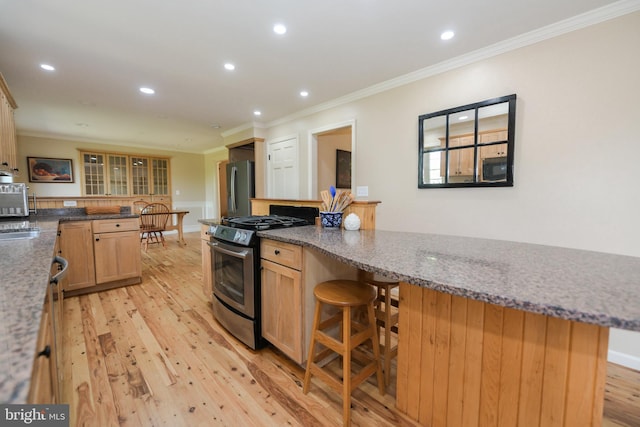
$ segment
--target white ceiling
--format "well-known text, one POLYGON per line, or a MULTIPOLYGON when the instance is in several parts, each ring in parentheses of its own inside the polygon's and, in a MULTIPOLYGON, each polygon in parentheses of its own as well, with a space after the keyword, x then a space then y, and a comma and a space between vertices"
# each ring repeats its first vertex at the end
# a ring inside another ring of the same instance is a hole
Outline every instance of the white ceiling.
POLYGON ((411 73, 608 5, 616 6, 612 0, 438 0, 233 0, 182 1, 176 0, 0 0, 0 68, 17 102, 16 119, 19 134, 128 145, 201 153, 224 144, 221 134, 255 123, 258 127, 301 110, 309 109, 380 83, 411 73), (282 37, 272 33, 273 24, 284 23, 289 31, 282 37), (442 42, 438 35, 448 28, 456 32, 454 40, 442 42), (150 86, 157 91, 152 97, 138 93, 139 86, 150 86), (45 72, 38 67, 42 62, 56 66, 56 72, 45 72), (223 68, 224 62, 233 62, 237 69, 231 73, 223 68), (297 94, 304 88, 311 94, 304 100, 297 94), (258 108, 263 113, 258 119, 252 112, 258 108))

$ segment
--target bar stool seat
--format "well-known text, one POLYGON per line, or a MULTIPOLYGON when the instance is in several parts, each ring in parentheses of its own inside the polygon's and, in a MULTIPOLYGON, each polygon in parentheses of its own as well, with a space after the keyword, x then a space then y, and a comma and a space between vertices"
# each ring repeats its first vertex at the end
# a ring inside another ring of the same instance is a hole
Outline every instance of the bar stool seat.
POLYGON ((376 373, 379 392, 384 395, 384 380, 380 362, 379 339, 377 333, 374 309, 374 304, 377 294, 373 287, 362 282, 351 280, 333 280, 320 283, 313 289, 316 300, 315 311, 303 388, 303 394, 308 392, 312 374, 319 377, 335 391, 342 394, 343 402, 343 425, 350 425, 351 392, 371 375, 376 373), (317 363, 336 353, 342 357, 342 380, 317 363), (352 316, 354 309, 366 306, 367 314, 367 325, 357 321, 352 316), (338 308, 338 312, 325 320, 321 320, 323 304, 338 308), (366 364, 358 373, 351 375, 351 358, 366 364), (372 340, 373 356, 357 348, 368 340, 372 340), (331 336, 324 330, 333 329, 340 324, 340 339, 331 336), (327 347, 316 354, 315 349, 316 343, 327 347))

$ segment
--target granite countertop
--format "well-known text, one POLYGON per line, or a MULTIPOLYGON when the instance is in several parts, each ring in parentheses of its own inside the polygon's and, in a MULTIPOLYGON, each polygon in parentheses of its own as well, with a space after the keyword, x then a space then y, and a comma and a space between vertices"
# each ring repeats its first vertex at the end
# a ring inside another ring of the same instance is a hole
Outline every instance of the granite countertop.
POLYGON ((46 209, 23 219, 3 219, 0 223, 0 231, 11 223, 22 229, 40 228, 39 237, 28 239, 0 240, 0 269, 3 275, 0 290, 0 335, 2 344, 0 344, 0 403, 25 403, 29 388, 34 355, 41 350, 36 348, 44 300, 47 288, 59 222, 139 217, 125 210, 121 214, 97 215, 86 215, 83 209, 62 209, 56 210, 46 209))
POLYGON ((204 225, 216 225, 220 223, 220 219, 214 218, 212 219, 199 219, 198 222, 204 225))
POLYGON ((640 331, 640 258, 581 250, 505 241, 440 235, 374 230, 349 231, 311 226, 260 231, 259 236, 309 247, 358 268, 415 285, 481 301, 565 319, 636 331, 640 331))

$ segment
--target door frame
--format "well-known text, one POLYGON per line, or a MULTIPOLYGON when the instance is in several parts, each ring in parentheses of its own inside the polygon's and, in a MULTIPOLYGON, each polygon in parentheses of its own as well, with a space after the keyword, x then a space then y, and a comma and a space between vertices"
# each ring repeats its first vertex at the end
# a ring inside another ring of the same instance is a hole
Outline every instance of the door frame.
POLYGON ((356 176, 356 119, 352 119, 341 122, 335 123, 308 130, 308 186, 307 190, 309 199, 316 199, 319 197, 318 180, 318 135, 330 131, 347 127, 351 127, 351 151, 352 155, 351 160, 351 188, 355 190, 356 176))

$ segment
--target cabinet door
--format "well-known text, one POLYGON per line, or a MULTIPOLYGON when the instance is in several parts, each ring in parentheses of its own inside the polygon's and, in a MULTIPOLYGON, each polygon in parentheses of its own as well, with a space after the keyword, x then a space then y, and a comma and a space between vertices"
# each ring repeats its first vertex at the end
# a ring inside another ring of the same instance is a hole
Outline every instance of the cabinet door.
POLYGON ((139 233, 136 231, 128 231, 126 232, 102 233, 94 235, 95 267, 95 275, 97 284, 105 283, 113 281, 141 276, 141 258, 139 238, 139 233))
POLYGON ((50 319, 50 302, 47 296, 43 309, 38 337, 36 352, 32 373, 30 387, 27 399, 27 403, 32 404, 49 404, 56 403, 55 389, 56 385, 54 384, 55 374, 51 369, 56 367, 52 364, 53 348, 52 350, 53 343, 50 319), (50 357, 43 356, 39 356, 38 352, 43 351, 47 345, 51 350, 50 357))
POLYGON ((83 161, 84 188, 86 196, 95 195, 104 195, 107 193, 106 182, 106 170, 105 168, 106 160, 104 155, 100 153, 82 153, 83 161))
POLYGON ((94 254, 92 240, 92 226, 91 221, 78 221, 61 223, 59 229, 60 255, 66 259, 69 263, 68 272, 63 283, 63 289, 67 291, 89 287, 95 285, 94 254))
POLYGON ((169 159, 157 159, 153 158, 155 159, 151 159, 151 163, 153 180, 153 195, 170 195, 169 186, 169 159))
POLYGON ((128 195, 129 193, 128 177, 127 160, 127 156, 110 154, 107 156, 108 160, 108 170, 109 182, 107 194, 110 195, 128 195))
POLYGON ((495 145, 483 146, 480 149, 480 159, 495 157, 503 157, 507 155, 507 143, 503 144, 499 144, 495 145))
POLYGON ((202 224, 201 227, 201 249, 203 276, 202 288, 204 294, 208 300, 211 300, 213 291, 212 274, 212 269, 211 252, 208 243, 210 241, 210 237, 208 233, 209 227, 210 226, 202 224))
POLYGON ((261 290, 262 302, 262 335, 270 342, 297 363, 303 363, 303 351, 304 347, 302 329, 303 322, 302 283, 301 272, 263 259, 261 276, 262 282, 261 290))

